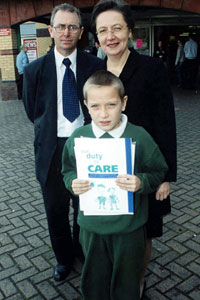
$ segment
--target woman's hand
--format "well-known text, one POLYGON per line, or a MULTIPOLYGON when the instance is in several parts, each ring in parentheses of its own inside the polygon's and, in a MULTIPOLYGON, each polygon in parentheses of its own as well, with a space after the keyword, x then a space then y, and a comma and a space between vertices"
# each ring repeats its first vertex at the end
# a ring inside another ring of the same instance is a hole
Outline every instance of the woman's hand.
POLYGON ((138 176, 127 174, 125 175, 118 175, 117 179, 116 180, 116 184, 122 189, 129 191, 134 192, 138 191, 141 187, 141 181, 138 176))
POLYGON ((158 200, 162 201, 168 197, 170 193, 170 183, 168 182, 163 182, 163 183, 159 185, 156 193, 156 200, 158 200))
POLYGON ((74 194, 79 195, 84 193, 90 190, 91 188, 91 186, 89 180, 75 179, 72 182, 72 189, 74 193, 74 194))

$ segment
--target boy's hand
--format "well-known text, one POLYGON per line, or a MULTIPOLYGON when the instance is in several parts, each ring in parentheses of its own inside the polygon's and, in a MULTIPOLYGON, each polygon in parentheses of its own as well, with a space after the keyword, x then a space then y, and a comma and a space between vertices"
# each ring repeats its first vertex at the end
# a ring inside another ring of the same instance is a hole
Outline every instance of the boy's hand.
POLYGON ((118 175, 116 182, 117 186, 118 186, 122 189, 129 191, 134 192, 138 191, 141 187, 141 181, 138 176, 132 175, 127 174, 125 175, 118 175))
POLYGON ((72 189, 74 193, 74 194, 79 195, 84 193, 91 189, 91 186, 89 181, 87 180, 78 179, 74 179, 72 182, 72 189))
POLYGON ((170 192, 170 183, 168 182, 163 182, 163 183, 159 185, 156 193, 156 200, 160 200, 161 201, 165 199, 169 196, 170 192))

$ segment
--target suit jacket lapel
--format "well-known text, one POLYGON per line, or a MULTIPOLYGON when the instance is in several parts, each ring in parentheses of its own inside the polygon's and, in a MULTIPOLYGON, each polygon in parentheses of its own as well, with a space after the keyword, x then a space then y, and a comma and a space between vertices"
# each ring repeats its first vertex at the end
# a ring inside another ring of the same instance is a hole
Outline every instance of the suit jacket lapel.
POLYGON ((45 60, 45 65, 43 74, 47 79, 48 80, 47 83, 48 84, 50 89, 58 91, 57 90, 57 82, 56 67, 54 51, 53 50, 48 53, 45 60), (49 85, 52 83, 53 81, 53 85, 49 85), (50 83, 49 81, 50 79, 50 83))
POLYGON ((119 77, 124 83, 128 81, 134 74, 139 66, 139 62, 138 64, 140 58, 140 54, 138 54, 134 49, 130 49, 131 52, 125 65, 119 77))
POLYGON ((87 61, 85 61, 85 57, 84 56, 78 48, 77 51, 77 83, 78 93, 79 99, 81 103, 82 106, 83 104, 83 91, 82 93, 83 86, 85 82, 87 66, 87 61))
POLYGON ((44 85, 48 85, 48 93, 47 97, 48 99, 49 105, 53 106, 53 107, 52 111, 56 112, 57 115, 57 79, 56 68, 54 51, 53 50, 48 53, 44 62, 43 70, 42 75, 42 81, 44 85))

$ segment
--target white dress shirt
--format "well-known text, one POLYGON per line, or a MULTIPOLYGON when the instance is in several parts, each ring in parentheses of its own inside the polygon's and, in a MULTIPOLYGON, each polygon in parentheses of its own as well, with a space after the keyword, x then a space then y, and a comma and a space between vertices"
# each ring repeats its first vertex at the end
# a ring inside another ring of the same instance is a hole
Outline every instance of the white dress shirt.
MULTIPOLYGON (((60 137, 68 137, 72 134, 75 129, 83 125, 84 123, 84 117, 80 103, 79 102, 80 108, 80 114, 78 118, 72 122, 71 122, 64 117, 63 113, 62 92, 62 83, 66 67, 63 63, 63 59, 66 58, 57 51, 55 46, 54 50, 56 66, 57 78, 57 131, 57 136, 60 137)), ((76 73, 77 49, 75 49, 71 55, 66 57, 70 58, 71 63, 70 67, 73 72, 74 72, 75 78, 76 80, 76 73)))

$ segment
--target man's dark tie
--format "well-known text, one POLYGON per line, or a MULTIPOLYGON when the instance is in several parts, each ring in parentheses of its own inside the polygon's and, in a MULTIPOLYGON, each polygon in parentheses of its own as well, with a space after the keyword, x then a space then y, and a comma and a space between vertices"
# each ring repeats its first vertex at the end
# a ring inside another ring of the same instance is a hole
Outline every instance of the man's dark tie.
POLYGON ((71 122, 72 122, 76 119, 77 119, 80 114, 79 102, 78 98, 77 89, 76 83, 73 71, 70 68, 71 61, 67 58, 63 59, 63 63, 66 67, 62 85, 63 101, 63 113, 66 118, 71 122))

